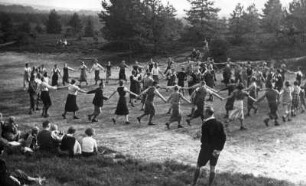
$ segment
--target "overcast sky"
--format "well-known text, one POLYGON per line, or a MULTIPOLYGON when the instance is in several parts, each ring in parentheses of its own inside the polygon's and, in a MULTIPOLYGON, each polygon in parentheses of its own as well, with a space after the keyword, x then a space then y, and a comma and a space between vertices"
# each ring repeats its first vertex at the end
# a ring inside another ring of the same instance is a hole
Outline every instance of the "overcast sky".
MULTIPOLYGON (((52 7, 58 8, 62 8, 72 10, 88 9, 91 10, 101 10, 101 0, 0 0, 0 2, 10 3, 23 4, 27 4, 52 7)), ((230 14, 238 3, 242 3, 245 7, 253 3, 255 3, 258 9, 262 9, 267 1, 268 0, 215 0, 215 5, 221 9, 220 13, 218 14, 221 16, 229 16, 230 14)), ((169 1, 178 11, 179 16, 184 14, 184 10, 189 8, 189 4, 187 0, 161 0, 165 3, 169 1)), ((281 0, 283 6, 287 6, 292 0, 281 0)))

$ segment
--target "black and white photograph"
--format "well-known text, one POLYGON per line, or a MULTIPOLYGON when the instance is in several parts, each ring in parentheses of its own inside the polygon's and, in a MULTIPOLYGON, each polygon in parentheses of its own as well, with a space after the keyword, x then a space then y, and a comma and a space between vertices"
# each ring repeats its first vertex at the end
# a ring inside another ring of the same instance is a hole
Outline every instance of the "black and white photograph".
POLYGON ((0 0, 0 186, 200 186, 306 186, 306 0, 0 0))

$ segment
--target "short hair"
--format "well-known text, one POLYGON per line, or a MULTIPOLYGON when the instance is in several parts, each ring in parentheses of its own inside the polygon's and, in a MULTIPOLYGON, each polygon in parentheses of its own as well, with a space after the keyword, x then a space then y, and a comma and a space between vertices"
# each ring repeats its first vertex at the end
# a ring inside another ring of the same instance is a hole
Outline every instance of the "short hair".
POLYGON ((46 128, 50 126, 50 122, 47 120, 43 122, 42 125, 43 128, 46 128))
POLYGON ((14 116, 10 116, 9 118, 9 122, 12 123, 14 123, 16 119, 14 116))
POLYGON ((151 74, 152 73, 148 71, 147 74, 147 76, 150 76, 151 74))
POLYGON ((294 81, 294 84, 295 86, 299 84, 298 83, 297 81, 294 81))
POLYGON ((92 128, 88 128, 85 130, 85 134, 88 136, 93 136, 95 132, 96 131, 92 128))
POLYGON ((244 87, 243 83, 239 83, 237 87, 237 89, 241 90, 245 88, 244 87))
POLYGON ((74 80, 73 78, 71 81, 71 84, 75 84, 76 82, 75 78, 74 80))
POLYGON ((290 85, 289 81, 286 81, 285 84, 286 87, 289 87, 290 85))
POLYGON ((54 131, 58 130, 58 125, 54 124, 52 124, 51 127, 51 131, 54 131))
POLYGON ((179 88, 176 84, 176 86, 174 86, 174 90, 176 91, 180 89, 179 88))
POLYGON ((25 66, 28 66, 28 63, 25 63, 25 66))
POLYGON ((122 81, 124 80, 119 80, 119 85, 122 86, 124 82, 122 81))
POLYGON ((40 129, 36 126, 32 128, 31 131, 32 136, 33 135, 38 134, 39 130, 40 129))
POLYGON ((70 134, 74 134, 76 131, 76 129, 72 126, 68 128, 67 133, 70 134))
POLYGON ((205 109, 205 112, 210 116, 214 114, 214 110, 213 107, 209 106, 208 105, 205 109))
POLYGON ((46 72, 44 72, 43 76, 46 77, 48 76, 48 73, 46 72))

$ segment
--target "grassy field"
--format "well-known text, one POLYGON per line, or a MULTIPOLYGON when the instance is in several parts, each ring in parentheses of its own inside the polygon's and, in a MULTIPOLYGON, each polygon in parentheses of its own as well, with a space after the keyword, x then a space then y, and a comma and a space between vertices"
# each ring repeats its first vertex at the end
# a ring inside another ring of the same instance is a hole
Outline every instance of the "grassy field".
MULTIPOLYGON (((61 114, 64 108, 67 90, 51 91, 53 105, 50 110, 50 121, 58 125, 62 131, 73 125, 77 130, 78 135, 82 136, 86 128, 90 126, 95 128, 97 134, 95 137, 98 141, 99 146, 106 147, 119 152, 127 157, 125 162, 115 162, 111 159, 100 156, 88 159, 72 159, 53 157, 42 157, 38 155, 32 157, 16 156, 4 156, 11 169, 19 168, 26 171, 31 175, 38 175, 45 176, 48 180, 47 185, 119 185, 187 185, 191 183, 192 177, 200 146, 199 138, 200 120, 195 120, 190 128, 184 123, 185 128, 176 130, 176 125, 171 126, 171 130, 166 130, 164 123, 171 117, 166 114, 169 106, 158 99, 156 103, 157 114, 154 120, 159 125, 151 127, 146 125, 146 117, 140 126, 136 121, 136 116, 140 115, 140 103, 136 104, 135 108, 130 107, 130 115, 131 125, 125 125, 120 120, 117 125, 113 125, 111 120, 117 103, 117 96, 106 102, 98 123, 93 124, 87 121, 87 115, 93 111, 92 101, 93 95, 79 94, 77 99, 80 109, 78 114, 82 119, 74 121, 71 115, 67 115, 67 120, 62 119, 61 114)), ((239 131, 238 123, 232 123, 225 148, 220 157, 217 169, 216 185, 250 185, 306 185, 306 158, 305 115, 298 115, 291 123, 281 123, 280 127, 265 127, 262 121, 268 111, 267 105, 265 101, 260 104, 259 113, 246 119, 246 124, 249 130, 243 132, 239 131)), ((64 62, 75 68, 79 65, 78 58, 83 57, 91 57, 82 54, 62 53, 51 54, 29 53, 18 53, 6 52, 0 54, 0 66, 1 70, 0 77, 0 111, 6 117, 12 115, 16 116, 19 125, 24 129, 35 126, 40 126, 45 119, 40 117, 40 113, 36 113, 31 116, 27 115, 29 102, 27 93, 22 89, 22 76, 24 63, 28 62, 32 65, 45 64, 49 70, 55 63, 62 67, 64 62)), ((216 117, 222 121, 224 110, 224 102, 217 100, 212 103, 217 113, 216 117)), ((116 87, 117 81, 106 86, 105 94, 109 95, 116 87)), ((88 90, 94 89, 93 74, 89 74, 90 85, 82 88, 88 90)), ((182 109, 184 116, 190 112, 190 105, 183 103, 182 109)), ((207 168, 206 168, 198 185, 206 183, 207 179, 207 168)), ((220 74, 218 74, 218 89, 222 88, 220 74)), ((167 98, 171 92, 160 91, 167 98)), ((74 72, 71 77, 78 77, 78 73, 74 72)), ((116 71, 112 75, 117 76, 116 71)), ((223 96, 228 92, 222 92, 223 96)))

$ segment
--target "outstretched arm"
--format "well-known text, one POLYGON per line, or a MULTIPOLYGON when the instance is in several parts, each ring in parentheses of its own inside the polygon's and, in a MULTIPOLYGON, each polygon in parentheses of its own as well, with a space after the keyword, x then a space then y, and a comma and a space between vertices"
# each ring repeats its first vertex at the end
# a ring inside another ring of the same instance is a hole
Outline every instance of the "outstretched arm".
POLYGON ((190 100, 189 100, 181 94, 180 93, 181 98, 188 103, 192 104, 191 103, 190 100))
POLYGON ((167 102, 167 100, 160 94, 158 90, 155 90, 155 94, 159 97, 165 102, 167 102))
POLYGON ((110 99, 117 91, 116 89, 109 97, 108 99, 110 99))
POLYGON ((212 91, 211 90, 211 94, 217 97, 221 100, 225 99, 224 98, 218 94, 212 91))

